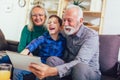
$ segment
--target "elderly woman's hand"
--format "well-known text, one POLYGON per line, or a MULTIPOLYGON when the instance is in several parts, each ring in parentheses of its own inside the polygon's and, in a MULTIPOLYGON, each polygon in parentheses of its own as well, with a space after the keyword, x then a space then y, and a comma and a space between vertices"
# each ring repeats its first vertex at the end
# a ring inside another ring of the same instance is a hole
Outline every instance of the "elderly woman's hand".
POLYGON ((58 75, 58 72, 56 67, 51 67, 47 65, 42 63, 39 65, 35 63, 31 63, 29 67, 30 71, 31 71, 40 79, 42 79, 49 76, 53 76, 58 75))

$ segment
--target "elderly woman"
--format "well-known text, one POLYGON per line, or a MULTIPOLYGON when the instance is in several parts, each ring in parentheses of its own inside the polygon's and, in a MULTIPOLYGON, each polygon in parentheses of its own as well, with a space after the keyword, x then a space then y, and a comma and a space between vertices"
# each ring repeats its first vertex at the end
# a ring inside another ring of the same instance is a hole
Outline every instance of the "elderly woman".
MULTIPOLYGON (((37 36, 40 36, 45 32, 48 30, 46 29, 45 25, 47 18, 47 11, 42 7, 38 5, 36 6, 35 6, 31 9, 29 19, 29 23, 27 26, 26 24, 22 31, 20 42, 18 48, 18 52, 20 52, 34 39, 39 37, 37 36)), ((37 50, 34 52, 34 55, 38 55, 35 53, 38 53, 37 50)))
MULTIPOLYGON (((27 26, 26 24, 22 31, 20 42, 18 48, 18 52, 21 52, 24 48, 25 50, 25 48, 33 39, 37 38, 43 34, 43 33, 47 31, 46 26, 45 28, 45 24, 47 20, 47 12, 42 6, 38 5, 37 5, 33 7, 30 12, 29 23, 27 26)), ((23 80, 23 76, 27 74, 32 74, 30 72, 26 71, 22 71, 18 69, 14 69, 13 74, 13 80, 23 80)), ((38 49, 36 49, 33 53, 33 55, 37 55, 38 53, 38 49)))

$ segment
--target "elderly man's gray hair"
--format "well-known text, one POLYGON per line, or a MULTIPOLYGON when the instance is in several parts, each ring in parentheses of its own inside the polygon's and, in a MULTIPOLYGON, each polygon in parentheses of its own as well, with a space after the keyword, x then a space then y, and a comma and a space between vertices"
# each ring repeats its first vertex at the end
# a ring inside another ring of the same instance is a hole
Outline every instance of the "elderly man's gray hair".
POLYGON ((83 18, 83 13, 82 9, 78 6, 71 4, 69 4, 66 8, 66 9, 70 9, 75 8, 78 10, 78 19, 83 18))

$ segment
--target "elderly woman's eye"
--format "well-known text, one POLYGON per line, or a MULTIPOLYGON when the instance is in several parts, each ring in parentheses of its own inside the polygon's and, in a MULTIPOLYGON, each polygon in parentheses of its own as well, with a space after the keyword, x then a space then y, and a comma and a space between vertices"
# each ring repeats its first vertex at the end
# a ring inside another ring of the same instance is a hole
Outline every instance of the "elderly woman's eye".
POLYGON ((39 16, 45 16, 43 14, 39 14, 39 16))

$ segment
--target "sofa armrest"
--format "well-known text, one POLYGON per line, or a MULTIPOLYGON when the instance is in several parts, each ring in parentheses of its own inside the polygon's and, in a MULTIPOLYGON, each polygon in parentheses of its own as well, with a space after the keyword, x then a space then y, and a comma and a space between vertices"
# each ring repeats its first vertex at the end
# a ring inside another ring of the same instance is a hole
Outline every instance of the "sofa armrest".
POLYGON ((120 76, 120 62, 118 62, 117 65, 117 75, 120 76))
POLYGON ((7 50, 13 51, 17 52, 17 48, 19 43, 18 41, 7 40, 7 44, 8 44, 7 50))
POLYGON ((118 54, 120 46, 119 43, 120 45, 120 37, 117 35, 100 35, 100 39, 99 37, 100 43, 100 56, 99 54, 100 60, 100 69, 102 74, 108 76, 117 77, 117 64, 116 64, 118 61, 118 54))

